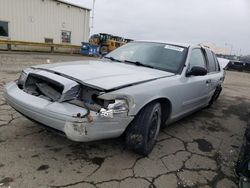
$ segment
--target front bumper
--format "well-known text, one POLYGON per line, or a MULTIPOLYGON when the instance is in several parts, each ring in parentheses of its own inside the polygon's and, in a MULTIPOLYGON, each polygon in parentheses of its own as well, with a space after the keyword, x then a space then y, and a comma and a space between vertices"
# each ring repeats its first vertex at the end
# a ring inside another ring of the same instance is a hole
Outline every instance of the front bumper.
POLYGON ((71 140, 79 142, 85 142, 109 138, 119 137, 125 130, 128 125, 134 118, 123 114, 114 116, 114 118, 103 118, 99 116, 99 113, 92 111, 90 113, 94 121, 90 122, 85 118, 81 118, 77 117, 77 114, 86 114, 87 110, 85 109, 65 102, 61 103, 48 101, 48 100, 25 93, 23 90, 19 89, 15 82, 11 82, 5 86, 4 92, 4 96, 9 105, 24 115, 33 120, 52 128, 62 132, 71 140))

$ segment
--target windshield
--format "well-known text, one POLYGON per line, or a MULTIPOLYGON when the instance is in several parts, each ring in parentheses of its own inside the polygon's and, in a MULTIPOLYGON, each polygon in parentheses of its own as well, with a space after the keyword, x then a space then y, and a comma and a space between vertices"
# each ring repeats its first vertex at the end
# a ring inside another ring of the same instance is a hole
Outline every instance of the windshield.
POLYGON ((180 69, 184 63, 187 52, 187 48, 168 44, 148 42, 131 42, 113 51, 105 56, 105 58, 108 58, 114 61, 121 62, 130 63, 134 63, 134 64, 148 67, 167 71, 175 73, 177 73, 180 69))

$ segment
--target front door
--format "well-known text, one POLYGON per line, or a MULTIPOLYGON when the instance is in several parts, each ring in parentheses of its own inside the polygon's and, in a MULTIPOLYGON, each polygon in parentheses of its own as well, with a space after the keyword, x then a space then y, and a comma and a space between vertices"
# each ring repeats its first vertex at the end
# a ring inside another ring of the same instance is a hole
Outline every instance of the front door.
MULTIPOLYGON (((182 80, 182 84, 184 95, 182 103, 182 109, 186 112, 192 111, 206 104, 210 96, 209 95, 209 90, 211 86, 211 80, 208 79, 207 75, 203 76, 187 76, 182 80)), ((193 66, 203 67, 207 69, 205 58, 203 51, 199 48, 196 48, 192 50, 191 55, 189 60, 188 71, 192 69, 193 66)))

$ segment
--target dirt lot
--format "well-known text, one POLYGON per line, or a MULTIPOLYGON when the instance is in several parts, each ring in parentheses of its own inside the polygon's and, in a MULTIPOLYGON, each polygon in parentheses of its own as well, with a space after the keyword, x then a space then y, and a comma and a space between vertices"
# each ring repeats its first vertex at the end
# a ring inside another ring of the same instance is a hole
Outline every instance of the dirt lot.
POLYGON ((233 171, 234 162, 237 158, 247 120, 247 114, 250 101, 250 74, 234 72, 227 72, 227 75, 223 92, 216 104, 211 109, 205 109, 186 118, 161 131, 159 139, 155 148, 151 154, 145 158, 126 150, 123 139, 120 138, 89 143, 74 143, 65 138, 47 131, 22 116, 5 103, 3 96, 4 84, 17 78, 19 70, 32 64, 85 59, 80 56, 72 56, 37 54, 10 54, 0 53, 0 187, 91 187, 165 187, 200 187, 207 188, 212 187, 225 188, 237 187, 237 180, 233 171))

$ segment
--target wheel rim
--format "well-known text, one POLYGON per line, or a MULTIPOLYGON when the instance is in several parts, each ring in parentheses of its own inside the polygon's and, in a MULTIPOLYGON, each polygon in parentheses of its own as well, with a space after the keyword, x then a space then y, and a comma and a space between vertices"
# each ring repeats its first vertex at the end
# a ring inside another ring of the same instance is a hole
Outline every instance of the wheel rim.
POLYGON ((156 134, 158 128, 159 116, 158 111, 155 111, 151 120, 150 125, 149 131, 148 134, 148 142, 150 142, 155 138, 155 134, 156 134))

